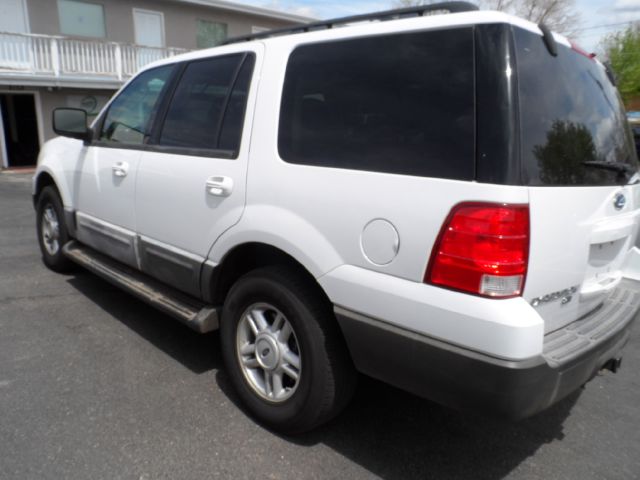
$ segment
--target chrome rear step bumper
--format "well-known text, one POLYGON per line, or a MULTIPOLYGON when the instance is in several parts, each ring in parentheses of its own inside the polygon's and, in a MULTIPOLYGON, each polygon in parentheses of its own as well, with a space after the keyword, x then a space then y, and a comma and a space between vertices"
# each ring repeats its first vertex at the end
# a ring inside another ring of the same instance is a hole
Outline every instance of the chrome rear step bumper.
POLYGON ((560 329, 546 335, 544 341, 543 356, 549 365, 553 367, 558 367, 567 363, 590 350, 596 345, 605 341, 622 330, 632 321, 640 303, 640 292, 638 288, 638 282, 623 279, 602 304, 595 310, 584 317, 560 329))

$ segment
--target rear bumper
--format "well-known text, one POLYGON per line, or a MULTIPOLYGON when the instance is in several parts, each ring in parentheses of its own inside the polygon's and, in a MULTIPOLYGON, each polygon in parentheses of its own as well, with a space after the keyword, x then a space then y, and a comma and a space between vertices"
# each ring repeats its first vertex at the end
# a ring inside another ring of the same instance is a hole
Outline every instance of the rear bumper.
MULTIPOLYGON (((588 381, 611 360, 621 359, 622 350, 628 339, 631 326, 640 308, 640 302, 636 301, 618 309, 613 324, 611 315, 602 316, 604 306, 598 311, 566 328, 565 337, 576 346, 580 345, 579 349, 565 349, 562 361, 558 359, 558 340, 563 332, 555 332, 548 336, 549 352, 527 360, 515 361, 500 359, 453 345, 338 307, 335 310, 356 367, 363 373, 439 403, 463 410, 479 412, 515 420, 527 417, 545 409, 573 392, 588 381), (593 326, 597 315, 604 318, 599 328, 593 326)), ((639 292, 640 282, 625 281, 624 288, 639 292)))

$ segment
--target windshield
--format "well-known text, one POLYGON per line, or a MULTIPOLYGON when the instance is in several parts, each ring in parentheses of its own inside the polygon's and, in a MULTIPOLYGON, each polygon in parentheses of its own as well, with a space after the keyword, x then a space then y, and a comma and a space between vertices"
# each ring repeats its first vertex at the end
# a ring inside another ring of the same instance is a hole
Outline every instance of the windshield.
POLYGON ((551 56, 540 35, 516 27, 514 31, 516 45, 520 109, 521 145, 524 183, 528 185, 613 185, 627 182, 638 166, 633 137, 617 90, 608 78, 604 69, 598 62, 559 43, 557 57, 551 56), (601 168, 610 164, 623 164, 626 168, 601 168))

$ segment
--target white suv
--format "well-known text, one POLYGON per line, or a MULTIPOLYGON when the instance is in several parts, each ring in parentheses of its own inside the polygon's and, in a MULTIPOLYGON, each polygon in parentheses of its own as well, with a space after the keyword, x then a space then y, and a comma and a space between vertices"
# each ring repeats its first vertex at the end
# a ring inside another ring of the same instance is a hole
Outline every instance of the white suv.
POLYGON ((150 65, 128 82, 87 129, 84 111, 61 109, 54 112, 55 129, 61 136, 44 145, 33 185, 39 239, 45 264, 58 272, 76 262, 203 333, 221 327, 221 346, 229 376, 250 413, 270 427, 289 433, 307 430, 335 416, 352 396, 357 370, 446 405, 520 418, 539 412, 584 384, 601 369, 616 370, 640 301, 640 251, 634 248, 640 213, 638 159, 613 78, 601 63, 545 28, 505 14, 477 11, 469 4, 456 2, 314 24, 237 39, 217 48, 187 54, 150 65), (450 14, 423 15, 446 9, 450 14))

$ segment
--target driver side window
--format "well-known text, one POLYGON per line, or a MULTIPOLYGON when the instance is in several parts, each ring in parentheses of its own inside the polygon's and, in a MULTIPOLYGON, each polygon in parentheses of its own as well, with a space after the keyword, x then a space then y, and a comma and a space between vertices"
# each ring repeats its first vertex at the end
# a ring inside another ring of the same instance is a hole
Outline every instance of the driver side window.
POLYGON ((100 134, 100 141, 130 145, 143 145, 146 137, 150 134, 151 121, 159 100, 174 67, 172 64, 150 70, 142 73, 129 84, 111 104, 103 122, 100 134))

